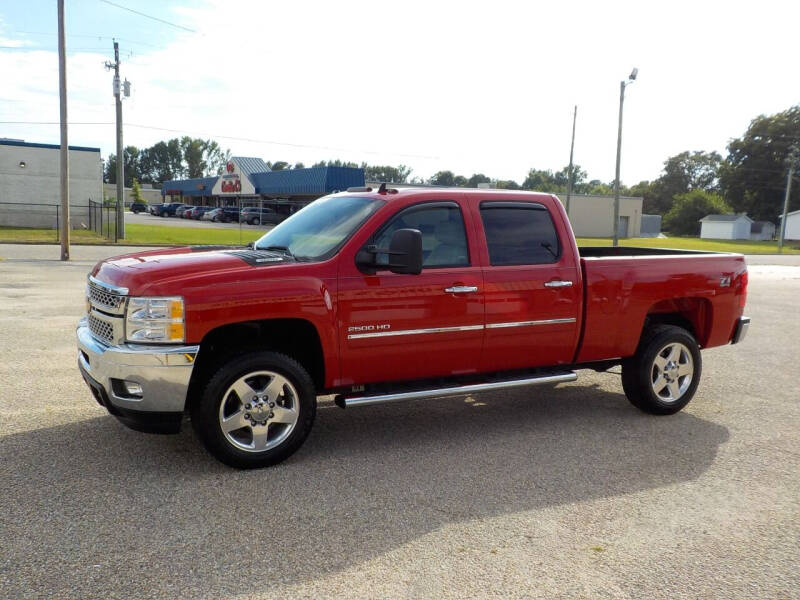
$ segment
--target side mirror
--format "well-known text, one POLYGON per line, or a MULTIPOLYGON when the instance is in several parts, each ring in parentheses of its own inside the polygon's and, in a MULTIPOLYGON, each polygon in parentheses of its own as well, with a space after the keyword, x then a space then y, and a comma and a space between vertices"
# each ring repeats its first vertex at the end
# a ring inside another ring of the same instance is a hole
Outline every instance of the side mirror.
POLYGON ((380 249, 373 245, 367 246, 356 254, 356 264, 363 273, 374 274, 381 268, 399 274, 420 274, 422 269, 422 235, 420 231, 415 229, 399 229, 393 233, 388 249, 380 249), (388 264, 384 265, 378 265, 376 258, 378 254, 387 254, 389 259, 388 264))
POLYGON ((403 274, 420 274, 422 269, 422 235, 420 231, 415 229, 400 229, 395 231, 391 239, 389 251, 389 270, 394 273, 403 274))
POLYGON ((252 241, 247 243, 246 247, 250 249, 254 249, 255 247, 255 241, 252 241))

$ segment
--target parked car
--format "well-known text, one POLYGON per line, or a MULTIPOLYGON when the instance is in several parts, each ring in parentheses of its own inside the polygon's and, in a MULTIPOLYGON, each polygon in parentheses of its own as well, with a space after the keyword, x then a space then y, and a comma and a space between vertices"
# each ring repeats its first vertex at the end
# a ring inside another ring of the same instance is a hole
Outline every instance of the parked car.
POLYGON ((141 202, 133 202, 130 206, 130 211, 135 214, 142 212, 148 212, 148 204, 141 202))
POLYGON ((162 204, 154 204, 149 206, 149 211, 151 215, 156 216, 160 216, 163 209, 166 204, 164 203, 160 203, 162 204))
POLYGON ((177 210, 185 205, 179 202, 172 202, 174 203, 163 204, 160 214, 161 217, 175 217, 177 210))
POLYGON ((203 215, 215 209, 213 207, 205 206, 196 206, 191 212, 190 218, 197 220, 202 219, 203 215))
POLYGON ((203 215, 203 220, 209 220, 215 222, 239 222, 239 209, 235 207, 222 207, 211 210, 203 215))
POLYGON ((193 248, 148 251, 105 260, 93 267, 87 288, 89 313, 77 328, 79 367, 96 400, 124 423, 139 430, 177 432, 187 411, 203 445, 223 463, 244 469, 282 462, 302 445, 315 420, 317 396, 335 394, 336 405, 346 408, 574 381, 580 369, 604 371, 620 365, 622 389, 631 403, 646 413, 666 415, 678 412, 692 399, 700 383, 702 349, 743 341, 750 321, 744 314, 749 276, 743 255, 736 254, 626 247, 578 247, 562 203, 552 194, 482 189, 381 189, 364 188, 323 197, 274 228, 247 249, 193 248))
POLYGON ((242 209, 241 214, 241 221, 254 225, 258 225, 264 223, 278 223, 284 220, 286 216, 276 212, 270 208, 265 207, 261 208, 257 207, 247 207, 242 209))
POLYGON ((221 214, 221 208, 212 208, 212 210, 205 212, 200 219, 210 221, 217 221, 217 217, 221 214))
POLYGON ((194 208, 193 206, 184 204, 184 205, 177 207, 175 211, 175 216, 179 218, 188 218, 185 214, 187 210, 190 210, 194 208))

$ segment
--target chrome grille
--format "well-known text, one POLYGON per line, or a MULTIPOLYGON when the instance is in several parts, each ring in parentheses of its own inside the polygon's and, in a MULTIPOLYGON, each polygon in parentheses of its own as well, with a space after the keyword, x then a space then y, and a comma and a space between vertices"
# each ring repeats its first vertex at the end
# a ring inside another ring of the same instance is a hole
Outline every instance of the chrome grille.
POLYGON ((125 297, 117 294, 106 288, 102 287, 92 281, 88 281, 88 293, 90 301, 95 305, 109 309, 116 310, 121 306, 124 301, 125 297))
POLYGON ((98 318, 92 314, 88 314, 88 324, 90 330, 95 337, 108 344, 113 344, 114 340, 114 330, 113 325, 98 318))

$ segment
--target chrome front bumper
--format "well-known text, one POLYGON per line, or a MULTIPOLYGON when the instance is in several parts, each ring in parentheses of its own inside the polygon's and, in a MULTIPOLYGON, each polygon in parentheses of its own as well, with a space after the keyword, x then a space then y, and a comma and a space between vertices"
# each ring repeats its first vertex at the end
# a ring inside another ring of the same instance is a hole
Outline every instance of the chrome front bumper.
POLYGON ((109 405, 109 410, 113 415, 115 407, 119 412, 152 413, 183 413, 188 388, 199 346, 194 345, 168 346, 125 344, 109 346, 97 340, 88 329, 87 318, 82 318, 77 327, 78 358, 79 366, 84 375, 98 384, 105 392, 109 405), (127 396, 122 385, 123 380, 140 384, 142 389, 141 397, 127 396))

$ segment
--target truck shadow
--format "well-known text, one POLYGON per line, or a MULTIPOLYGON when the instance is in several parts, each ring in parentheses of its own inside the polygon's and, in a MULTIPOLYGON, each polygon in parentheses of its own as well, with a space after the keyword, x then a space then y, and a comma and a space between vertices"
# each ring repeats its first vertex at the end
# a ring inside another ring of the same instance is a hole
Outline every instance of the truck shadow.
POLYGON ((205 453, 188 426, 178 436, 152 436, 131 432, 106 416, 0 438, 0 469, 3 473, 4 560, 13 596, 90 597, 161 595, 188 597, 251 593, 273 582, 304 582, 354 566, 395 549, 448 524, 623 495, 695 479, 708 469, 728 435, 728 429, 685 412, 664 419, 640 414, 620 395, 595 387, 571 386, 536 390, 343 410, 323 403, 313 432, 302 449, 285 463, 269 470, 242 472, 225 468, 205 453))

